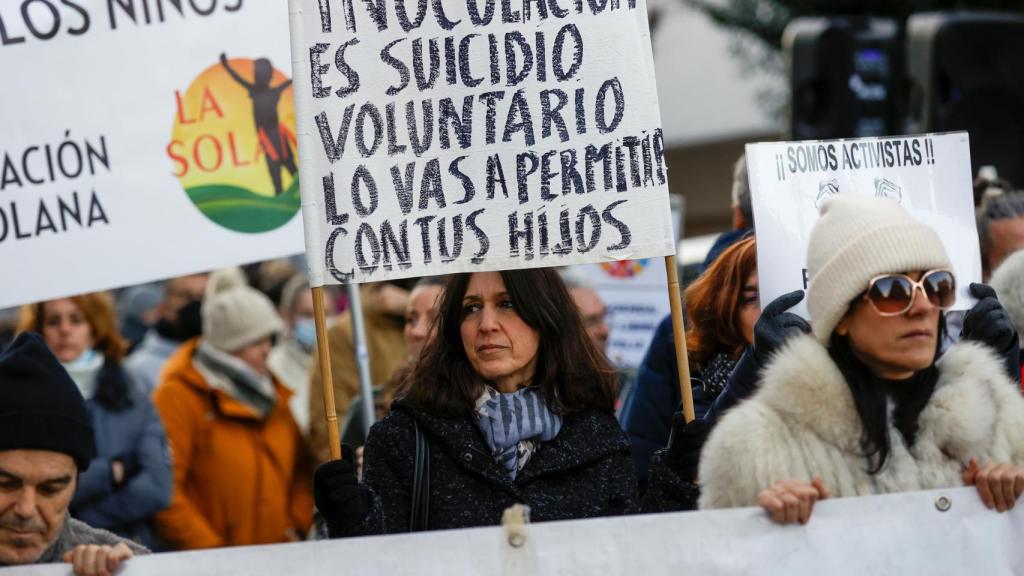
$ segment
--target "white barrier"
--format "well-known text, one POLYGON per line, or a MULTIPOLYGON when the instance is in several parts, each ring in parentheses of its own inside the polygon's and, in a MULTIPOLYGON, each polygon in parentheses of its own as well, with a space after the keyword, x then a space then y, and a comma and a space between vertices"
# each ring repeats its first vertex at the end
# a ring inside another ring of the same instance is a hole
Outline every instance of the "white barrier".
MULTIPOLYGON (((960 574, 991 575, 1024 573, 1024 511, 1019 507, 1004 515, 984 508, 973 487, 820 502, 807 526, 774 526, 759 509, 748 508, 708 512, 649 515, 529 525, 524 546, 512 548, 503 528, 498 527, 269 546, 235 548, 139 557, 128 562, 118 576, 168 576, 213 574, 254 576, 290 574, 403 575, 441 575, 463 574, 503 576, 545 574, 573 575, 614 574, 673 575, 688 574, 857 574, 960 574)), ((47 565, 1 570, 1 575, 64 576, 69 573, 68 565, 47 565)))

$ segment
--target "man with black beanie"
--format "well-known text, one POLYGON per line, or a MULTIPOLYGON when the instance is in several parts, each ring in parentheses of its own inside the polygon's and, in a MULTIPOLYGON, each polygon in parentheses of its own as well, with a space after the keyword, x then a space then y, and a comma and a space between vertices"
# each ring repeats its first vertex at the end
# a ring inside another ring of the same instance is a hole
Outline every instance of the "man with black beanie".
POLYGON ((94 435, 85 403, 76 385, 38 334, 22 333, 0 356, 0 567, 15 565, 66 561, 72 563, 75 574, 111 574, 124 559, 149 552, 145 548, 105 531, 93 528, 68 516, 68 508, 76 487, 78 474, 86 469, 95 452, 94 435))

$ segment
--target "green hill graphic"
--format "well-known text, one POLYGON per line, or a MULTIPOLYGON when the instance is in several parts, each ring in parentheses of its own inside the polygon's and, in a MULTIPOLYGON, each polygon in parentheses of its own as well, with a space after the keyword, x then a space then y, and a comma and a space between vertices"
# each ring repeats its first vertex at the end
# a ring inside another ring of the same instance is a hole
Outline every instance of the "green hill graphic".
POLYGON ((234 231, 245 233, 260 233, 273 230, 287 223, 299 211, 301 203, 297 178, 286 191, 277 197, 269 197, 253 193, 246 189, 230 185, 206 185, 189 188, 185 190, 192 201, 206 217, 218 224, 234 231))

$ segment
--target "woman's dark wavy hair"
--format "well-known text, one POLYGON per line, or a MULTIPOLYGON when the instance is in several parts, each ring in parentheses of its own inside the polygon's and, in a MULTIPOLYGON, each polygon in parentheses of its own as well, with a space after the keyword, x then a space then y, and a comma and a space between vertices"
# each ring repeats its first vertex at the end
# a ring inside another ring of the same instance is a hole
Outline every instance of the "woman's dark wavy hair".
MULTIPOLYGON (((508 294, 519 316, 540 334, 534 383, 538 385, 548 407, 557 414, 564 414, 589 408, 612 412, 618 387, 616 371, 587 335, 576 307, 558 273, 550 268, 500 271, 508 294)), ((440 304, 437 335, 424 349, 413 372, 403 383, 398 395, 402 401, 435 416, 454 417, 472 414, 477 400, 483 392, 484 382, 474 371, 465 352, 460 331, 463 318, 462 303, 470 281, 470 274, 456 274, 449 279, 440 304)))
MULTIPOLYGON (((910 380, 892 386, 872 373, 869 368, 856 358, 847 339, 833 332, 828 350, 832 359, 840 370, 851 392, 862 426, 861 447, 868 460, 868 473, 874 475, 882 470, 891 452, 891 445, 888 433, 888 417, 887 406, 890 397, 894 404, 892 416, 895 428, 899 431, 908 447, 914 446, 918 429, 918 418, 934 392, 938 377, 938 372, 934 360, 930 366, 916 373, 910 380)), ((940 311, 936 352, 937 359, 946 331, 945 316, 940 311)))

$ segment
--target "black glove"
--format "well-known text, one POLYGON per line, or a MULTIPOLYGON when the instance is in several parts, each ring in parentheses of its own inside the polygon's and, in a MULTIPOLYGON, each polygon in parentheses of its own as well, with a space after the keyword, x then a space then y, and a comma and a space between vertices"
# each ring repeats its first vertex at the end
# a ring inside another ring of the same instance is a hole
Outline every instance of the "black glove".
POLYGON ((978 301, 971 310, 967 312, 963 319, 962 338, 987 344, 998 352, 1005 352, 1013 341, 1016 334, 1016 329, 1006 310, 1002 307, 993 288, 985 284, 971 283, 970 292, 978 301))
POLYGON ((358 482, 355 471, 355 450, 350 446, 342 444, 342 459, 324 462, 316 470, 314 476, 314 494, 315 502, 326 523, 331 536, 340 535, 361 523, 371 510, 371 496, 369 490, 358 482))
POLYGON ((665 461, 666 465, 684 480, 694 483, 697 475, 700 453, 713 427, 713 423, 700 419, 685 423, 685 418, 682 412, 676 412, 673 416, 672 430, 669 439, 665 461))
POLYGON ((765 307, 754 328, 754 339, 753 352, 756 360, 763 365, 772 355, 777 350, 791 337, 801 334, 807 334, 811 332, 811 327, 805 319, 787 310, 803 300, 805 293, 801 290, 797 290, 778 297, 765 307))

